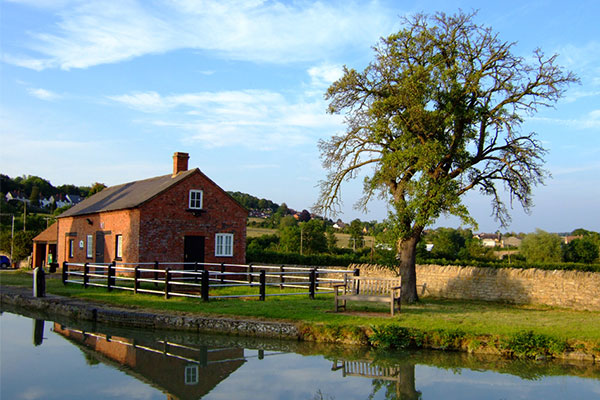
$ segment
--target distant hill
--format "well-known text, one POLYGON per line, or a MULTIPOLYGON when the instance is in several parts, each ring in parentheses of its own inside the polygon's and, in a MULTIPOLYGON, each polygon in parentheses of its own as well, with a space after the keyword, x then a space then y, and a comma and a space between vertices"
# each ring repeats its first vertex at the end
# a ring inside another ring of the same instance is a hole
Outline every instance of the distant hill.
POLYGON ((228 191, 228 194, 232 196, 236 200, 245 207, 250 210, 271 210, 272 212, 276 212, 280 205, 268 199, 260 198, 260 199, 252 195, 245 193, 228 191))

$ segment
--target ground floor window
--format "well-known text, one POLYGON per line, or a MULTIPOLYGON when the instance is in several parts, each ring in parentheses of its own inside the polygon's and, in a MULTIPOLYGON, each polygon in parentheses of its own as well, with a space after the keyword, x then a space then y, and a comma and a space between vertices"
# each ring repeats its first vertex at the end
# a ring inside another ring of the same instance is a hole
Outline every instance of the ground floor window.
POLYGON ((225 233, 216 233, 215 248, 215 256, 219 257, 220 256, 226 256, 230 257, 233 256, 233 234, 225 233))
POLYGON ((74 256, 74 239, 69 239, 69 258, 73 258, 74 256))
POLYGON ((122 236, 121 234, 117 234, 115 237, 115 258, 119 260, 123 259, 122 258, 122 236))
POLYGON ((86 240, 87 240, 86 255, 87 258, 93 258, 93 235, 87 235, 86 240))

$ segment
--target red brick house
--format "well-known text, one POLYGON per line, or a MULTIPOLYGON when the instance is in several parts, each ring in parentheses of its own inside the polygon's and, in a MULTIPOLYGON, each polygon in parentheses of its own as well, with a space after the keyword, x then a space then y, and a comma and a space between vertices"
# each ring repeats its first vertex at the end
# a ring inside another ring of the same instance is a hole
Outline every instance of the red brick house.
POLYGON ((64 261, 78 263, 92 262, 105 263, 116 261, 125 263, 160 262, 193 262, 245 264, 246 226, 248 211, 198 169, 188 170, 188 153, 177 153, 173 157, 173 174, 166 175, 106 188, 69 209, 58 217, 57 255, 59 264, 64 261))

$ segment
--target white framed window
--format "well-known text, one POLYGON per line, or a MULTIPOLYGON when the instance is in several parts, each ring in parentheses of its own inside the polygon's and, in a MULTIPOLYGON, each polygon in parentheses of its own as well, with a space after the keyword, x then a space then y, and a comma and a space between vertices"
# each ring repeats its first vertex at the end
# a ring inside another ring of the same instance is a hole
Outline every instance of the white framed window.
POLYGON ((120 259, 122 258, 122 236, 121 234, 117 234, 115 237, 115 258, 120 259))
POLYGON ((218 256, 225 257, 229 257, 233 256, 233 241, 234 235, 229 233, 217 233, 215 239, 215 256, 220 257, 218 256))
POLYGON ((185 366, 185 384, 188 385, 193 385, 198 384, 199 380, 199 370, 198 365, 194 364, 190 365, 185 366))
POLYGON ((201 190, 195 190, 193 189, 189 191, 189 209, 197 209, 199 210, 203 208, 203 191, 201 190))
POLYGON ((69 239, 69 258, 73 258, 74 256, 74 239, 69 239))
POLYGON ((87 240, 86 255, 87 258, 93 258, 93 235, 89 234, 91 235, 87 235, 86 240, 87 240))

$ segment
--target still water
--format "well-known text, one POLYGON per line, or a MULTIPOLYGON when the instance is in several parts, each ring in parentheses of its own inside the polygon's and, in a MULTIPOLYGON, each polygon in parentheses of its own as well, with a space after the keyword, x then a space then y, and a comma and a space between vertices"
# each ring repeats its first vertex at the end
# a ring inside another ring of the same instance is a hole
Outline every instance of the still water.
POLYGON ((465 399, 600 399, 600 368, 591 365, 571 366, 549 363, 522 362, 439 352, 406 352, 392 353, 357 347, 346 347, 221 336, 213 336, 171 332, 150 332, 66 321, 52 322, 46 318, 27 317, 12 311, 0 314, 0 387, 1 400, 19 399, 227 399, 465 399))

